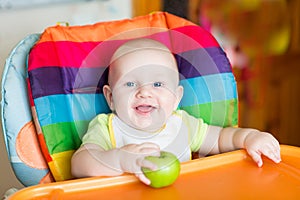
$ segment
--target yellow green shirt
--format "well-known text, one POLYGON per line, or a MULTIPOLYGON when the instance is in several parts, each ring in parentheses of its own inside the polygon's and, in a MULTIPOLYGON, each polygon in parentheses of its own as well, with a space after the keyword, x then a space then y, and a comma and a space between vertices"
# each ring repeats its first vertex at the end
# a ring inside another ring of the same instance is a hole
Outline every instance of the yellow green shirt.
POLYGON ((206 134, 208 125, 204 123, 202 119, 198 119, 190 115, 186 112, 182 110, 176 110, 167 121, 164 127, 156 133, 150 133, 134 129, 123 122, 114 114, 98 114, 90 123, 87 132, 82 139, 83 144, 90 143, 96 144, 102 147, 103 149, 108 150, 121 147, 128 144, 138 144, 146 142, 152 142, 158 144, 162 150, 171 152, 175 154, 181 162, 183 162, 191 159, 191 152, 198 152, 206 134))

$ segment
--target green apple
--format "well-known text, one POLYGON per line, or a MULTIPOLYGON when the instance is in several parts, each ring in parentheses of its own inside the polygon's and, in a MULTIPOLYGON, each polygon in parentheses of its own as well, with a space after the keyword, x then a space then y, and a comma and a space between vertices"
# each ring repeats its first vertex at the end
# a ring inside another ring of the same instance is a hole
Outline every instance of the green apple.
POLYGON ((153 171, 147 168, 143 167, 142 166, 142 171, 144 174, 151 182, 150 186, 154 188, 159 188, 168 186, 174 183, 177 178, 178 178, 180 171, 180 163, 176 156, 173 154, 169 152, 162 151, 159 157, 155 156, 147 156, 145 159, 157 165, 157 170, 153 171))

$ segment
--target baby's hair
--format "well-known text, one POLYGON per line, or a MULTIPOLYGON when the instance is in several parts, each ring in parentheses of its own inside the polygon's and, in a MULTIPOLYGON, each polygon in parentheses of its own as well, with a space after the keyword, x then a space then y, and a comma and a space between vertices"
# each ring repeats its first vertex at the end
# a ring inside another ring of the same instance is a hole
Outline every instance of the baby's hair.
POLYGON ((172 56, 176 63, 176 60, 173 54, 167 46, 160 42, 153 39, 145 38, 136 38, 138 39, 133 39, 126 42, 119 46, 117 49, 113 54, 111 58, 110 63, 107 70, 107 77, 109 77, 110 69, 113 62, 117 60, 121 57, 129 53, 142 50, 157 50, 168 53, 168 54, 172 55, 172 56))
POLYGON ((122 56, 135 51, 144 50, 157 50, 166 52, 172 54, 169 48, 168 48, 163 44, 155 40, 147 38, 137 38, 139 39, 134 39, 124 43, 116 50, 111 59, 111 63, 122 56))

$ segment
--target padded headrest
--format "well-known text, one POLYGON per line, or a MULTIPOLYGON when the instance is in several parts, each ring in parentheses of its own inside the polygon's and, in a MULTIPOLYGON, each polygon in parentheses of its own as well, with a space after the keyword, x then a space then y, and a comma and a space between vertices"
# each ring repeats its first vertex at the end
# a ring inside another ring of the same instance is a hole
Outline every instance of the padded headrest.
POLYGON ((40 148, 39 142, 32 116, 28 100, 27 85, 26 81, 27 75, 27 68, 26 64, 29 51, 39 38, 41 34, 33 34, 26 37, 14 47, 6 61, 2 77, 2 85, 1 90, 2 94, 1 109, 2 125, 5 143, 9 161, 16 176, 21 183, 25 186, 29 186, 42 183, 53 182, 53 178, 51 174, 47 163, 45 160, 40 148))

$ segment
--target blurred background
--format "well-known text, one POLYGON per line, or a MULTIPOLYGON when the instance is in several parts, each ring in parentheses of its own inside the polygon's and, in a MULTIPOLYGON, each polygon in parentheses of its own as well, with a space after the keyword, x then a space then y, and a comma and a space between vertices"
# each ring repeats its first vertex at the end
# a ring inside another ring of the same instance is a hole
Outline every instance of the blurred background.
MULTIPOLYGON (((238 85, 239 95, 239 126, 244 127, 251 127, 270 132, 283 144, 300 146, 300 135, 298 128, 300 109, 299 101, 300 97, 300 0, 172 0, 45 0, 0 0, 0 22, 1 26, 0 37, 0 73, 2 77, 5 60, 15 45, 28 35, 34 33, 41 33, 46 27, 54 25, 59 22, 67 22, 71 25, 77 25, 90 24, 102 21, 130 18, 147 14, 154 11, 166 11, 187 19, 202 26, 213 34, 226 52, 231 62, 238 85)), ((14 176, 8 160, 2 133, 0 137, 0 196, 10 187, 22 188, 23 187, 14 176)))

